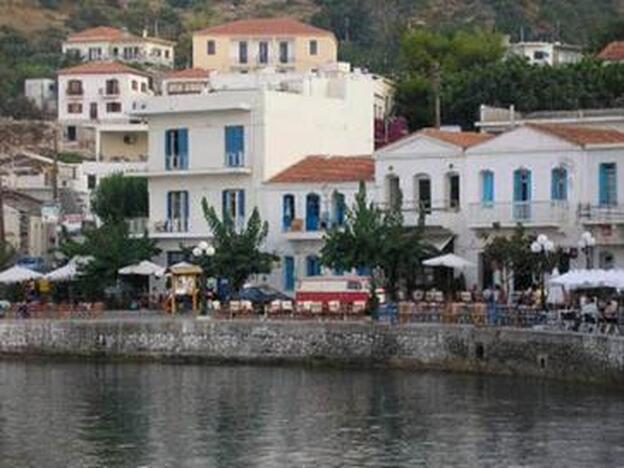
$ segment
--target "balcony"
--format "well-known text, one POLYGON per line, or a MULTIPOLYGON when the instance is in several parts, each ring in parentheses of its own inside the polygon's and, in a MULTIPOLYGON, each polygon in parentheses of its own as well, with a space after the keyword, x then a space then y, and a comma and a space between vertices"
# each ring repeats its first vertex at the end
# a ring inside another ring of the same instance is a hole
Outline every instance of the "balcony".
POLYGON ((330 224, 328 221, 321 220, 316 228, 317 229, 306 229, 305 220, 297 218, 292 220, 290 226, 282 226, 283 235, 286 240, 295 242, 308 241, 321 241, 329 228, 330 224))
POLYGON ((578 208, 578 214, 579 218, 583 224, 624 224, 624 205, 612 204, 614 205, 600 205, 594 206, 587 204, 581 204, 578 208))
POLYGON ((527 202, 479 203, 471 203, 468 208, 468 222, 471 229, 487 229, 497 225, 503 227, 512 227, 520 223, 526 226, 539 227, 550 227, 557 228, 566 223, 570 220, 570 208, 568 202, 556 201, 531 201, 527 202))
MULTIPOLYGON (((422 213, 424 216, 424 222, 426 226, 434 226, 452 228, 462 220, 461 216, 462 210, 458 200, 436 200, 428 202, 421 202, 414 200, 404 200, 401 205, 401 209, 403 216, 405 225, 410 226, 414 226, 418 224, 422 213)), ((389 209, 389 203, 379 203, 377 206, 384 211, 389 209)))
POLYGON ((81 88, 66 88, 66 90, 65 92, 67 97, 82 97, 83 95, 83 89, 81 88))

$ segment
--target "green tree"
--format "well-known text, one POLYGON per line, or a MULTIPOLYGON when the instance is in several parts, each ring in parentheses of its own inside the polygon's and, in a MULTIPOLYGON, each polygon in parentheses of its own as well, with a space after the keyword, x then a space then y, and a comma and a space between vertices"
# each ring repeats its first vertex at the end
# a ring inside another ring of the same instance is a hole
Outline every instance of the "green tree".
POLYGON ((215 250, 214 256, 205 260, 201 265, 206 275, 226 279, 231 292, 238 293, 249 277, 255 274, 268 274, 278 259, 276 255, 261 250, 268 233, 268 223, 262 220, 257 209, 254 209, 245 226, 241 229, 237 228, 235 221, 227 214, 220 218, 213 207, 209 206, 205 198, 201 200, 204 215, 213 235, 212 243, 215 250))
POLYGON ((67 237, 61 241, 60 250, 65 257, 84 256, 92 257, 92 260, 80 266, 79 289, 87 298, 102 298, 106 288, 116 285, 118 274, 118 270, 127 265, 150 259, 159 254, 160 250, 156 246, 156 241, 148 238, 146 233, 143 237, 130 237, 126 222, 108 222, 99 227, 88 228, 84 232, 84 239, 80 242, 67 237))
POLYGON ((123 174, 119 173, 106 177, 101 180, 91 198, 91 206, 94 213, 105 223, 115 223, 129 218, 148 217, 148 194, 147 179, 139 177, 125 177, 123 174))

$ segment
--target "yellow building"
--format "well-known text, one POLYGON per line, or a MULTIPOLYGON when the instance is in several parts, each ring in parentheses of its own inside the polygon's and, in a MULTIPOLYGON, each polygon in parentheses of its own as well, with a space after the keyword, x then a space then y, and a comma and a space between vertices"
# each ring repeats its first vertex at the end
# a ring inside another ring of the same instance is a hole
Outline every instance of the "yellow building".
POLYGON ((244 73, 270 67, 279 72, 304 72, 318 69, 320 66, 337 62, 337 41, 333 33, 289 18, 273 18, 271 19, 255 19, 230 22, 195 32, 193 36, 193 66, 197 68, 222 72, 239 72, 244 73))

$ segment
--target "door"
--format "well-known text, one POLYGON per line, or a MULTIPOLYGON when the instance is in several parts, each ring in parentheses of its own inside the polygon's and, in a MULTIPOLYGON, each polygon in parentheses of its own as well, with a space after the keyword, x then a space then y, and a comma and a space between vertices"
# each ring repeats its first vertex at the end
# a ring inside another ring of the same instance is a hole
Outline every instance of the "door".
POLYGON ((98 118, 98 104, 96 103, 90 103, 90 119, 93 120, 97 120, 98 118))
POLYGON ((531 171, 524 169, 519 169, 514 172, 514 202, 513 209, 514 219, 521 220, 527 220, 531 218, 531 171))
POLYGON ((284 259, 284 289, 287 291, 293 291, 295 286, 295 264, 293 256, 286 256, 284 259))
POLYGON ((306 231, 315 231, 319 229, 320 209, 320 197, 315 194, 308 194, 306 201, 306 231))

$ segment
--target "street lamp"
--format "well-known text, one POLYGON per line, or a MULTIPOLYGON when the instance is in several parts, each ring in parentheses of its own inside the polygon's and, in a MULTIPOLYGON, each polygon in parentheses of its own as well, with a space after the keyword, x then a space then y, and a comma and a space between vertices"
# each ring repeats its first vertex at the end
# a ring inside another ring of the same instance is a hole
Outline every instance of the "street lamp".
POLYGON ((531 244, 530 248, 533 253, 538 255, 541 257, 539 262, 541 277, 541 306, 543 310, 545 307, 545 275, 548 262, 548 256, 555 251, 555 247, 554 242, 549 239, 546 235, 540 234, 535 241, 531 244))
POLYGON ((587 231, 582 234, 581 238, 578 243, 580 250, 585 254, 586 260, 586 269, 591 269, 592 265, 593 249, 596 244, 596 240, 590 232, 587 231))
POLYGON ((213 246, 204 241, 200 241, 197 246, 193 248, 192 253, 195 258, 199 261, 202 271, 200 279, 201 310, 201 315, 206 315, 207 311, 206 310, 206 273, 204 265, 207 260, 215 255, 215 250, 213 246))

